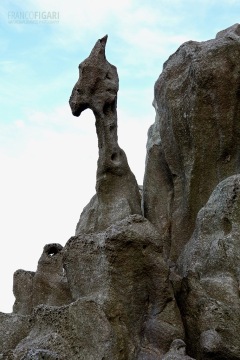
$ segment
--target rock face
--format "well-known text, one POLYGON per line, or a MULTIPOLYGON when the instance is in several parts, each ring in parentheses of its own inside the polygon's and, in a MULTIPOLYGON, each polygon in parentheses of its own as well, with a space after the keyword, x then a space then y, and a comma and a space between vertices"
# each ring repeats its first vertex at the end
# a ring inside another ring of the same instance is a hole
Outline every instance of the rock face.
MULTIPOLYGON (((12 350, 13 359, 38 359, 44 356, 48 359, 84 359, 88 360, 117 359, 159 359, 168 349, 171 343, 175 338, 184 337, 184 331, 180 314, 169 278, 169 269, 162 255, 162 245, 159 239, 159 235, 154 226, 140 215, 132 215, 109 227, 106 231, 90 234, 82 234, 72 238, 67 242, 62 255, 62 250, 52 256, 56 256, 60 253, 71 293, 72 302, 64 305, 49 303, 48 289, 52 279, 47 277, 44 282, 38 281, 38 292, 42 284, 42 293, 41 304, 34 306, 31 316, 15 315, 6 315, 9 323, 13 316, 18 317, 24 324, 16 322, 15 332, 17 339, 0 349, 5 352, 12 350)), ((46 246, 38 264, 44 265, 45 273, 56 273, 59 262, 55 262, 55 269, 52 263, 43 261, 54 246, 46 246)), ((61 288, 61 282, 56 282, 53 288, 56 296, 61 288)), ((16 308, 21 313, 23 307, 16 308)), ((54 243, 56 251, 60 248, 54 243)))
POLYGON ((98 304, 103 310, 113 331, 112 350, 112 358, 121 359, 136 359, 140 350, 141 354, 146 349, 153 349, 159 355, 164 353, 168 348, 172 340, 176 337, 185 337, 180 316, 168 277, 169 272, 168 267, 162 256, 162 246, 159 240, 159 235, 153 225, 139 215, 133 215, 109 227, 105 232, 89 235, 83 234, 69 240, 65 248, 65 266, 67 275, 70 280, 70 284, 73 299, 83 298, 90 299, 98 304), (79 258, 78 254, 82 254, 79 258))
POLYGON ((239 297, 240 275, 239 269, 240 255, 240 175, 236 175, 226 179, 217 186, 206 205, 201 210, 198 215, 195 230, 191 239, 186 246, 178 261, 179 272, 183 279, 181 288, 178 295, 181 312, 183 317, 188 338, 189 347, 192 353, 198 353, 198 357, 202 359, 240 359, 240 301, 239 297))
POLYGON ((164 355, 163 360, 190 360, 194 358, 192 358, 186 355, 186 345, 184 341, 180 339, 175 339, 172 343, 171 345, 168 353, 164 355))
POLYGON ((201 43, 191 41, 184 44, 168 60, 155 86, 155 99, 156 119, 148 134, 146 166, 142 196, 142 215, 139 188, 127 162, 127 157, 117 142, 117 102, 118 80, 116 68, 107 62, 105 55, 106 36, 97 42, 88 58, 80 64, 78 81, 73 89, 70 102, 73 115, 78 116, 88 107, 95 113, 99 152, 95 194, 83 211, 74 236, 63 247, 59 244, 49 244, 44 247, 36 272, 17 270, 14 275, 13 289, 16 300, 11 314, 0 313, 0 359, 15 360, 45 359, 50 360, 212 360, 240 360, 240 270, 240 177, 239 173, 240 159, 240 24, 234 26, 218 33, 216 39, 201 43))
POLYGON ((223 179, 240 171, 240 64, 239 60, 240 52, 240 26, 236 25, 217 34, 216 39, 200 43, 192 41, 183 44, 164 64, 163 71, 155 85, 154 94, 154 106, 156 110, 156 120, 149 132, 147 151, 146 167, 143 190, 143 200, 144 216, 157 227, 164 238, 164 251, 168 257, 175 261, 194 230, 197 213, 206 202, 216 185, 223 179))
POLYGON ((63 247, 59 244, 47 244, 44 248, 38 263, 37 272, 33 272, 21 270, 17 270, 14 275, 13 291, 15 296, 15 302, 12 310, 16 313, 24 315, 28 315, 32 313, 34 307, 40 304, 45 304, 55 306, 61 306, 70 303, 72 300, 66 276, 64 272, 62 258, 62 251, 63 247))
POLYGON ((105 37, 97 41, 89 57, 79 65, 79 78, 73 89, 69 102, 74 116, 79 116, 85 109, 90 108, 94 113, 96 120, 96 130, 98 138, 99 157, 97 171, 96 194, 85 208, 81 215, 76 231, 76 235, 82 232, 87 233, 106 229, 109 225, 132 214, 141 214, 141 203, 139 190, 135 177, 129 167, 125 153, 118 145, 117 128, 117 95, 119 84, 117 69, 106 60, 105 53, 105 48, 107 40, 107 35, 105 37))

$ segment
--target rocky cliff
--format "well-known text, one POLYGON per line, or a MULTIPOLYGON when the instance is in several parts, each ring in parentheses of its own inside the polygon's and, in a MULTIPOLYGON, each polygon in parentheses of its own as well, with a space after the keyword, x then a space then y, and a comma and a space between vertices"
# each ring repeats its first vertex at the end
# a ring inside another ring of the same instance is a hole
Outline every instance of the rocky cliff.
POLYGON ((240 360, 240 274, 239 270, 240 256, 240 112, 240 24, 219 32, 215 39, 200 43, 191 41, 184 44, 167 60, 155 85, 153 105, 156 111, 156 118, 148 133, 146 165, 142 195, 130 169, 125 152, 118 146, 117 129, 117 103, 118 81, 117 69, 107 61, 105 54, 107 37, 98 40, 89 57, 79 65, 79 78, 70 96, 70 106, 74 116, 79 116, 89 107, 95 115, 99 152, 96 182, 96 193, 82 212, 75 234, 63 247, 58 244, 48 244, 44 247, 36 272, 17 270, 14 275, 13 288, 15 299, 12 314, 0 313, 0 359, 19 360, 35 359, 128 360, 194 359, 201 360, 240 360))

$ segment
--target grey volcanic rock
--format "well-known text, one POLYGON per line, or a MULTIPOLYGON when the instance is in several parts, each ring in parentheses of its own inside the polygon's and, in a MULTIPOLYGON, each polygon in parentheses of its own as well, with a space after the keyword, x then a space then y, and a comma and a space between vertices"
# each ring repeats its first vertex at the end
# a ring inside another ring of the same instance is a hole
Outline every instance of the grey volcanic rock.
POLYGON ((26 355, 23 358, 22 356, 22 360, 38 360, 42 359, 47 360, 59 360, 64 359, 56 353, 51 351, 39 349, 35 350, 34 349, 29 351, 28 351, 26 355))
POLYGON ((18 314, 27 315, 31 314, 33 307, 33 278, 35 274, 35 272, 27 271, 20 269, 16 271, 15 271, 13 279, 13 293, 15 297, 15 302, 13 306, 13 312, 18 314))
MULTIPOLYGON (((37 271, 33 278, 38 286, 34 287, 33 295, 37 300, 31 316, 8 315, 15 318, 25 319, 24 328, 18 333, 11 322, 11 330, 15 336, 11 335, 10 340, 0 351, 4 354, 11 351, 6 358, 17 360, 28 359, 59 359, 63 360, 72 359, 96 360, 125 359, 147 359, 157 360, 167 351, 172 341, 176 338, 184 338, 184 331, 180 314, 169 278, 169 268, 162 255, 162 245, 157 230, 150 222, 139 215, 132 215, 115 223, 103 232, 84 234, 71 238, 63 249, 57 244, 46 245, 40 258, 37 271), (59 297, 59 304, 62 299, 60 290, 62 285, 57 276, 64 265, 72 300, 71 304, 53 306, 49 304, 56 301, 50 289, 59 297), (56 284, 51 283, 55 278, 56 284), (41 297, 39 293, 41 288, 41 297)), ((24 297, 17 301, 18 307, 22 311, 21 301, 24 297)))
POLYGON ((16 314, 6 314, 0 312, 0 356, 2 352, 2 354, 5 356, 2 358, 7 358, 7 355, 4 355, 5 354, 16 347, 19 342, 28 334, 31 328, 31 319, 29 316, 25 316, 16 314))
POLYGON ((92 300, 79 299, 69 305, 58 307, 53 307, 42 305, 37 307, 34 311, 33 317, 34 321, 34 325, 29 335, 18 344, 13 353, 17 360, 28 358, 33 350, 34 353, 45 352, 52 356, 57 356, 62 360, 73 359, 99 360, 104 358, 109 359, 122 358, 113 353, 111 346, 111 339, 113 336, 110 324, 100 306, 92 300))
POLYGON ((28 315, 32 313, 33 308, 40 304, 53 305, 60 306, 72 302, 70 291, 65 273, 63 268, 62 255, 62 251, 63 247, 59 244, 46 244, 39 260, 37 270, 36 272, 32 272, 23 270, 17 270, 14 274, 13 290, 15 297, 15 302, 13 308, 13 312, 24 315, 28 315))
POLYGON ((43 304, 55 306, 59 306, 67 304, 72 302, 72 299, 67 279, 65 272, 63 268, 63 262, 62 258, 63 254, 63 247, 59 244, 54 243, 45 245, 43 252, 38 262, 38 267, 33 279, 33 306, 35 307, 40 304, 43 304))
POLYGON ((154 106, 156 110, 156 119, 154 125, 150 128, 147 150, 146 167, 143 191, 143 200, 144 216, 157 227, 164 238, 164 253, 175 261, 180 253, 183 246, 190 238, 194 228, 197 213, 206 202, 216 185, 223 179, 240 171, 240 25, 236 24, 232 27, 221 32, 217 35, 216 39, 200 43, 192 41, 184 43, 164 64, 163 71, 155 85, 154 100, 154 106))
POLYGON ((178 261, 179 272, 183 279, 181 288, 178 292, 178 300, 188 336, 188 344, 193 354, 200 359, 240 359, 240 301, 239 297, 240 275, 239 269, 240 257, 240 175, 236 175, 226 179, 217 186, 205 207, 201 209, 198 215, 195 230, 191 239, 185 247, 178 261))
POLYGON ((104 230, 117 220, 120 220, 131 214, 141 214, 141 200, 137 183, 135 177, 131 171, 128 164, 126 155, 122 149, 118 146, 117 127, 117 94, 119 85, 119 81, 116 67, 112 65, 106 60, 105 53, 105 48, 107 40, 107 35, 105 37, 97 41, 89 57, 79 65, 79 79, 74 87, 69 101, 73 115, 78 116, 86 109, 89 108, 93 111, 96 119, 96 129, 98 140, 99 155, 97 171, 96 194, 84 210, 81 215, 76 231, 76 235, 82 232, 87 233, 104 230))
POLYGON ((168 353, 163 356, 162 360, 194 360, 194 359, 186 355, 186 346, 185 342, 181 339, 175 339, 172 343, 171 345, 168 353))
POLYGON ((169 272, 168 267, 162 256, 162 246, 159 240, 159 235, 155 228, 145 219, 138 215, 132 215, 108 228, 105 232, 93 234, 84 234, 71 238, 65 247, 64 264, 74 300, 81 299, 90 299, 101 306, 111 326, 114 335, 111 342, 116 359, 135 359, 140 348, 152 349, 161 354, 166 352, 172 340, 177 337, 183 337, 184 333, 179 312, 168 277, 169 272))

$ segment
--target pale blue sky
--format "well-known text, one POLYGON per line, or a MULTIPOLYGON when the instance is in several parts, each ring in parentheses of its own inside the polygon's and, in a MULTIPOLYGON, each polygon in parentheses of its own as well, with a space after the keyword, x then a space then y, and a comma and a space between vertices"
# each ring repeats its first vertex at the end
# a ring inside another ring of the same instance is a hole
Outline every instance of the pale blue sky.
POLYGON ((24 0, 1 0, 0 7, 0 143, 1 175, 0 180, 0 208, 1 222, 0 231, 2 248, 0 266, 0 311, 11 311, 13 297, 11 293, 13 272, 17 269, 35 270, 44 245, 51 242, 58 242, 63 245, 74 232, 80 213, 94 193, 97 152, 97 140, 95 132, 93 115, 87 110, 79 119, 72 116, 68 105, 68 101, 72 88, 78 77, 78 64, 87 57, 96 40, 106 34, 109 35, 106 52, 108 60, 117 66, 120 79, 120 87, 118 101, 119 129, 119 142, 126 152, 132 169, 137 177, 138 182, 142 183, 144 168, 147 130, 154 120, 154 111, 151 104, 153 99, 153 87, 162 69, 163 62, 185 41, 190 40, 202 41, 215 37, 217 32, 238 22, 240 14, 240 0, 226 0, 147 0, 143 1, 129 0, 114 1, 98 0, 24 0), (59 14, 59 23, 12 23, 23 11, 27 16, 34 11, 41 12, 55 12, 59 14))

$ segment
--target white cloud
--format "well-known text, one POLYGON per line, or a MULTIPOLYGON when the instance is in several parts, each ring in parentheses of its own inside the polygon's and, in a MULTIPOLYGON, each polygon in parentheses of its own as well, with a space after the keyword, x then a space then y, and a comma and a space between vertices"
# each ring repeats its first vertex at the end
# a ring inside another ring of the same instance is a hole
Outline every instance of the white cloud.
POLYGON ((15 122, 14 120, 14 124, 17 128, 21 128, 20 129, 25 127, 25 122, 22 120, 16 120, 15 122))

